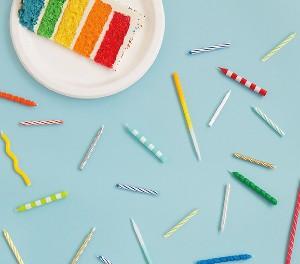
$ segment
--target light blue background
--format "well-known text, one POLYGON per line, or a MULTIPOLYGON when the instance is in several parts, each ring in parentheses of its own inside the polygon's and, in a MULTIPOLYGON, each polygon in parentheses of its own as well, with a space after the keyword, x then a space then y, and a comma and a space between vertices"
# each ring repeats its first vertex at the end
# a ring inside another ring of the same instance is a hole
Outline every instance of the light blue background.
MULTIPOLYGON (((299 37, 266 63, 260 62, 261 56, 290 33, 299 31, 300 26, 299 17, 300 2, 296 0, 256 1, 213 0, 207 1, 165 1, 166 19, 166 32, 163 45, 157 60, 145 77, 128 90, 112 97, 96 100, 84 101, 67 98, 48 91, 32 79, 21 66, 14 52, 9 35, 9 15, 11 1, 0 0, 0 77, 1 89, 32 98, 39 103, 39 108, 31 109, 1 100, 0 105, 0 126, 10 137, 13 149, 20 159, 21 166, 31 177, 33 185, 27 189, 12 169, 11 162, 4 153, 4 146, 0 141, 0 228, 8 228, 26 263, 61 264, 69 263, 83 238, 93 226, 97 227, 96 235, 79 263, 91 264, 96 263, 95 255, 102 254, 109 257, 113 263, 131 264, 145 263, 128 219, 132 216, 140 227, 154 263, 176 264, 193 263, 199 259, 231 254, 250 253, 255 257, 247 263, 283 263, 285 255, 289 229, 300 174, 299 161, 299 92, 299 37), (203 161, 197 162, 187 134, 184 121, 170 75, 175 70, 179 71, 195 128, 201 145, 203 161), (168 163, 161 164, 139 146, 121 127, 125 122, 140 130, 162 149, 168 158, 168 163), (279 204, 273 207, 243 187, 228 174, 227 170, 239 170, 279 199, 279 204), (69 198, 61 202, 22 214, 15 213, 14 208, 19 204, 61 190, 67 190, 70 194, 69 198), (217 71, 217 66, 226 66, 267 88, 270 93, 264 98, 260 97, 222 75, 217 71), (97 150, 83 172, 79 172, 77 168, 81 158, 95 132, 104 123, 105 131, 97 150), (274 163, 279 167, 272 171, 247 164, 230 157, 236 150, 274 163), (251 105, 259 106, 273 118, 286 132, 286 136, 281 138, 265 125, 250 109, 251 105), (114 186, 118 182, 150 187, 161 192, 159 199, 117 190, 114 186), (162 234, 195 207, 200 209, 200 214, 170 239, 163 239, 162 234), (221 235, 218 231, 224 192, 225 183, 233 184, 225 232, 221 235), (198 56, 186 56, 187 49, 219 43, 230 40, 232 48, 198 56), (53 119, 65 119, 64 126, 32 128, 17 127, 17 122, 24 120, 53 119), (232 89, 232 95, 220 117, 212 128, 208 128, 207 124, 217 105, 228 89, 232 89)), ((0 263, 7 264, 15 262, 5 242, 0 238, 0 263)), ((297 235, 293 263, 300 262, 299 237, 297 235)))

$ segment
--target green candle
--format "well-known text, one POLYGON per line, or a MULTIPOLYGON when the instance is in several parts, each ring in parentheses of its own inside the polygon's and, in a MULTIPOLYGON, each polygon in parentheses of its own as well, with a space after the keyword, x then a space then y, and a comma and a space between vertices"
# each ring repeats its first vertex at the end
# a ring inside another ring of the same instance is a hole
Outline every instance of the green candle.
POLYGON ((277 199, 272 196, 265 191, 259 187, 254 183, 238 172, 230 172, 232 175, 233 176, 246 186, 254 191, 262 197, 266 199, 266 200, 274 205, 278 204, 277 203, 277 199))

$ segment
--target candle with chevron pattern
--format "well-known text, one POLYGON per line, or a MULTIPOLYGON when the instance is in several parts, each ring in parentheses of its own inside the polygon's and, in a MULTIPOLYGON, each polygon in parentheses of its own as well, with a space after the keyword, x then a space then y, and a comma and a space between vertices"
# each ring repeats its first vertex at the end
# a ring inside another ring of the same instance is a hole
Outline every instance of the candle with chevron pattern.
POLYGON ((27 211, 33 208, 39 207, 59 200, 64 199, 68 196, 68 193, 66 192, 59 192, 37 200, 24 204, 20 206, 16 209, 18 212, 22 212, 27 211))
POLYGON ((166 159, 164 155, 159 148, 158 148, 143 135, 136 129, 131 128, 126 124, 125 126, 126 128, 135 139, 139 142, 155 156, 158 160, 162 162, 162 163, 166 161, 166 159))
POLYGON ((258 94, 262 96, 264 96, 267 94, 267 90, 264 89, 258 86, 254 83, 249 81, 243 77, 232 71, 226 68, 219 67, 220 71, 227 76, 243 85, 247 87, 252 91, 253 91, 258 94))

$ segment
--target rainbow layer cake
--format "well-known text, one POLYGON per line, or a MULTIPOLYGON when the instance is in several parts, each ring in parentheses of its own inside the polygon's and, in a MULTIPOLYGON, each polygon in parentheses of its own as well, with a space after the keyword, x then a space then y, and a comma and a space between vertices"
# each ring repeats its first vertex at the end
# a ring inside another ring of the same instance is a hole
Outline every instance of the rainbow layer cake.
POLYGON ((46 38, 98 63, 107 67, 115 69, 120 60, 123 56, 125 50, 130 47, 134 34, 142 25, 142 16, 137 12, 131 8, 127 8, 111 0, 23 0, 19 12, 19 19, 21 24, 31 31, 38 35, 46 38))

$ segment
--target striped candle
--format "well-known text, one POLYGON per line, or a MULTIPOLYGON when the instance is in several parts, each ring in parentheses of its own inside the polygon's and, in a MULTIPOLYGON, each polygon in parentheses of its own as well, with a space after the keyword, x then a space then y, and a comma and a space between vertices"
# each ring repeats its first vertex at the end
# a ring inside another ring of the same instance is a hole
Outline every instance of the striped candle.
POLYGON ((64 123, 64 121, 62 120, 40 120, 38 121, 25 121, 19 122, 20 125, 25 126, 41 126, 56 125, 60 125, 64 123))
POLYGON ((227 48, 231 46, 231 43, 224 43, 220 44, 214 45, 204 48, 193 49, 189 51, 189 54, 193 54, 192 55, 201 53, 213 51, 221 49, 227 48))
POLYGON ((156 196, 159 194, 158 192, 144 187, 138 187, 130 185, 124 184, 117 184, 116 186, 117 188, 129 191, 141 193, 147 194, 151 195, 156 196))
POLYGON ((24 262, 17 248, 14 243, 14 242, 11 237, 8 231, 4 229, 3 232, 4 237, 8 245, 15 257, 18 264, 24 264, 24 262))
POLYGON ((19 13, 19 19, 21 24, 38 35, 50 39, 56 43, 74 51, 77 53, 109 68, 114 68, 118 63, 122 57, 125 50, 131 45, 134 34, 143 25, 143 16, 135 10, 125 7, 118 3, 113 1, 91 0, 37 0, 35 1, 22 1, 19 13))
POLYGON ((166 159, 162 152, 152 143, 148 141, 148 139, 137 130, 135 129, 130 128, 127 124, 126 126, 126 128, 134 138, 136 138, 138 142, 139 142, 154 155, 157 159, 163 163, 166 159))
POLYGON ((296 201, 295 203, 293 216, 291 225, 290 230, 288 244, 285 262, 285 264, 290 264, 294 247, 295 238, 297 229, 299 216, 300 208, 300 185, 298 188, 296 201))
POLYGON ((271 119, 259 108, 257 107, 252 107, 253 111, 265 121, 267 125, 273 129, 281 137, 285 135, 285 132, 271 119))
POLYGON ((102 263, 107 264, 112 264, 112 262, 103 256, 99 256, 97 257, 102 263))
POLYGON ((258 86, 254 83, 249 81, 243 77, 237 74, 226 68, 219 67, 222 73, 234 80, 247 87, 251 90, 260 95, 265 96, 267 93, 268 92, 264 89, 258 86))
POLYGON ((199 209, 194 209, 196 210, 191 211, 187 216, 174 226, 168 231, 164 234, 164 238, 168 238, 170 237, 176 232, 189 222, 194 216, 198 215, 199 211, 199 209))
POLYGON ((65 198, 69 195, 68 194, 67 192, 59 192, 37 200, 24 204, 20 206, 16 209, 18 212, 22 212, 27 211, 33 208, 39 207, 65 198))
POLYGON ((296 37, 296 33, 293 33, 291 34, 287 37, 280 43, 276 46, 270 51, 262 58, 262 61, 265 62, 268 60, 278 52, 282 48, 290 42, 296 37))

